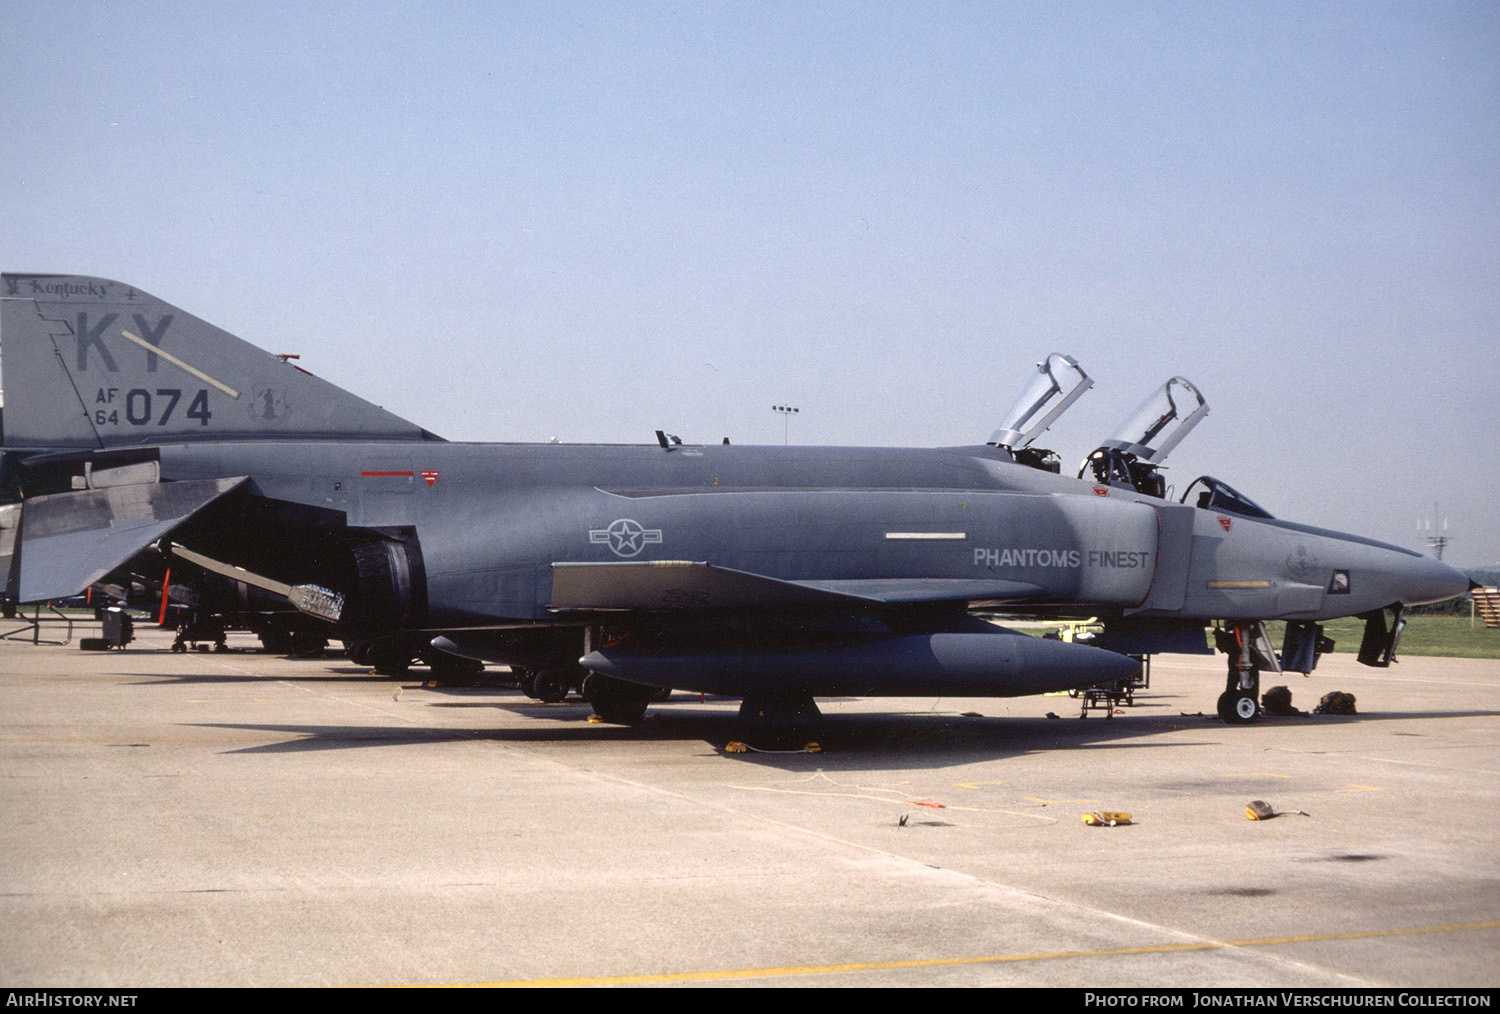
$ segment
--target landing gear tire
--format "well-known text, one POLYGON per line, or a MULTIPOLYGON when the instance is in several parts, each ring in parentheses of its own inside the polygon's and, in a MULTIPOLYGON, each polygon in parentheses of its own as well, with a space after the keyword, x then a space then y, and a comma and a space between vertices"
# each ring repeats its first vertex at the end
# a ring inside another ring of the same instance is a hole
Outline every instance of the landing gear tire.
POLYGON ((802 746, 814 735, 823 717, 811 695, 774 695, 752 694, 743 698, 739 712, 739 724, 753 746, 769 749, 794 749, 802 746))
POLYGON ((532 699, 537 699, 536 686, 536 671, 522 668, 517 668, 513 670, 518 687, 525 696, 532 699))
POLYGON ((376 673, 387 676, 398 677, 406 675, 410 667, 412 660, 411 654, 403 649, 373 648, 369 651, 370 664, 376 673))
POLYGON ((327 645, 327 637, 315 631, 298 628, 289 629, 278 625, 270 625, 261 630, 258 635, 264 651, 271 654, 308 657, 321 652, 327 645))
POLYGON ((1247 724, 1252 722, 1258 717, 1260 710, 1256 698, 1253 694, 1237 690, 1228 690, 1219 697, 1217 705, 1218 713, 1226 724, 1247 724))
POLYGON ((424 659, 428 664, 433 680, 439 683, 448 683, 473 684, 484 672, 484 662, 434 650, 429 657, 424 659))
POLYGON ((310 631, 297 631, 292 635, 290 652, 293 657, 307 658, 319 656, 327 648, 328 640, 325 635, 310 631))
POLYGON ((631 725, 642 722, 650 702, 645 700, 621 700, 623 701, 597 702, 593 704, 594 712, 602 721, 614 724, 631 725))
POLYGON ((634 724, 642 720, 650 703, 658 698, 658 688, 643 686, 596 674, 590 674, 584 681, 582 692, 602 721, 618 724, 634 724))
POLYGON ((560 703, 566 698, 570 690, 570 674, 562 670, 548 669, 537 672, 534 679, 535 697, 544 703, 560 703))

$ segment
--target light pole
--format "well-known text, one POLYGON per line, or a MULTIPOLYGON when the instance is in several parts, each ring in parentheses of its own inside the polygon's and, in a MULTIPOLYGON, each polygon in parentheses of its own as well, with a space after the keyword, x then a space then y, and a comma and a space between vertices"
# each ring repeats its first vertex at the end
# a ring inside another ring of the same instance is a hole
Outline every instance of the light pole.
POLYGON ((784 446, 788 444, 789 422, 790 415, 800 411, 797 407, 781 405, 773 405, 773 411, 783 415, 784 423, 784 446))

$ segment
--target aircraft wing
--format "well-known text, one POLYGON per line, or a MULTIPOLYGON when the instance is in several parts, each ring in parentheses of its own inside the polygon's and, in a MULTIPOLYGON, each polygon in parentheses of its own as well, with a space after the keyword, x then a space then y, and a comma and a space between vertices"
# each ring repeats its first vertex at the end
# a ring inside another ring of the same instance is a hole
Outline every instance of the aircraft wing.
POLYGON ((15 578, 17 602, 35 602, 76 595, 215 500, 248 482, 246 476, 211 480, 139 484, 38 496, 23 501, 18 543, 19 573, 15 578))
POLYGON ((809 581, 790 581, 689 560, 597 563, 553 563, 554 582, 551 609, 555 611, 600 611, 637 610, 696 611, 720 609, 805 608, 1026 599, 1040 594, 1043 589, 1028 583, 1003 580, 900 578, 809 581))

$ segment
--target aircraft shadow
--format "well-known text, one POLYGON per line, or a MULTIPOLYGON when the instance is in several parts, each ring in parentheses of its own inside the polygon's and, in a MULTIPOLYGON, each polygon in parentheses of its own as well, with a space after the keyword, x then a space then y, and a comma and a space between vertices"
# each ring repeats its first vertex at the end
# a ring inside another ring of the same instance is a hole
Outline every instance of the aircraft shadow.
POLYGON ((757 750, 754 741, 744 759, 757 764, 789 769, 887 767, 907 769, 936 768, 1065 750, 1170 749, 1201 745, 1199 738, 1140 741, 1180 727, 1183 720, 1170 721, 1142 716, 1134 720, 1062 719, 1007 717, 968 717, 919 713, 828 715, 815 735, 822 752, 817 754, 757 750))
POLYGON ((1182 725, 1182 719, 1102 720, 1056 720, 1011 717, 975 718, 896 713, 827 716, 813 736, 822 749, 818 753, 767 741, 745 730, 732 710, 707 712, 699 708, 663 708, 640 724, 627 726, 588 722, 589 706, 579 703, 508 709, 542 720, 517 728, 471 729, 240 723, 201 723, 195 726, 298 736, 293 740, 239 748, 225 753, 268 754, 410 746, 452 742, 538 743, 581 746, 632 742, 701 742, 721 754, 729 743, 749 743, 751 751, 729 755, 737 760, 794 770, 858 768, 876 764, 882 767, 929 768, 1067 749, 1177 748, 1201 744, 1199 738, 1147 743, 1132 742, 1182 725))
MULTIPOLYGON (((1175 749, 1213 744, 1228 732, 1216 715, 1133 712, 1113 719, 962 716, 921 712, 826 714, 818 727, 804 738, 817 741, 819 753, 801 749, 801 742, 777 742, 746 730, 733 709, 686 702, 653 707, 644 722, 629 726, 589 722, 590 706, 577 700, 548 705, 500 690, 495 700, 433 702, 431 708, 497 708, 528 719, 522 727, 479 729, 337 725, 203 723, 200 727, 254 731, 299 737, 293 740, 239 748, 226 753, 294 753, 461 742, 536 743, 564 745, 697 741, 722 754, 729 743, 748 743, 750 751, 729 755, 740 761, 795 771, 858 769, 874 765, 907 769, 937 768, 1062 750, 1175 749)), ((1351 716, 1274 716, 1260 720, 1267 725, 1295 724, 1309 729, 1361 721, 1424 722, 1466 717, 1498 717, 1500 712, 1490 708, 1431 712, 1375 712, 1351 716)), ((1254 736, 1254 729, 1233 730, 1254 736)))
MULTIPOLYGON (((316 682, 320 677, 296 676, 253 675, 240 673, 203 674, 156 673, 122 673, 117 675, 138 677, 136 681, 128 685, 147 686, 175 683, 185 685, 223 683, 243 683, 269 680, 303 682, 316 682)), ((386 676, 370 675, 366 676, 328 676, 329 681, 365 683, 388 683, 392 680, 386 676)))
POLYGON ((1465 709, 1463 710, 1425 711, 1364 711, 1351 715, 1318 715, 1310 713, 1304 715, 1282 716, 1265 716, 1257 721, 1265 723, 1285 723, 1322 726, 1365 721, 1404 721, 1477 717, 1500 717, 1500 710, 1490 709, 1465 709))

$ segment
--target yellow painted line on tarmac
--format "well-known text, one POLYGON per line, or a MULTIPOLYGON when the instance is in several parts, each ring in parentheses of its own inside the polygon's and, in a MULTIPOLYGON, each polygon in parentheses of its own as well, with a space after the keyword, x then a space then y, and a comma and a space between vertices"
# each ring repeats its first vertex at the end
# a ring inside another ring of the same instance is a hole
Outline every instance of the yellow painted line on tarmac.
POLYGON ((800 965, 641 975, 520 980, 470 984, 475 986, 506 988, 529 987, 569 987, 666 984, 910 969, 933 968, 1065 959, 1203 951, 1319 942, 1500 929, 1500 920, 1402 929, 1284 936, 1227 941, 1206 941, 1103 949, 877 962, 856 962, 821 965, 800 965))
POLYGON ((1337 790, 1337 792, 1346 793, 1369 792, 1378 792, 1383 790, 1380 787, 1355 784, 1351 784, 1348 788, 1337 790))

